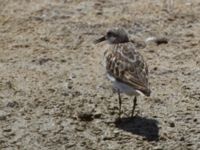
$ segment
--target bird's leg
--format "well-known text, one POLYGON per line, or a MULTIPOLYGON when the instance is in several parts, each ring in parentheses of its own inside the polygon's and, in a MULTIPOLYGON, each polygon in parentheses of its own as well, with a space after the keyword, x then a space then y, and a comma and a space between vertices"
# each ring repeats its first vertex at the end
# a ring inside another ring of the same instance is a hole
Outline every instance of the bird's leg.
POLYGON ((121 118, 121 102, 122 104, 121 100, 120 91, 119 89, 117 90, 118 94, 119 104, 119 118, 121 118))
POLYGON ((131 117, 133 117, 134 113, 137 103, 137 97, 135 95, 135 98, 133 100, 133 104, 131 117))

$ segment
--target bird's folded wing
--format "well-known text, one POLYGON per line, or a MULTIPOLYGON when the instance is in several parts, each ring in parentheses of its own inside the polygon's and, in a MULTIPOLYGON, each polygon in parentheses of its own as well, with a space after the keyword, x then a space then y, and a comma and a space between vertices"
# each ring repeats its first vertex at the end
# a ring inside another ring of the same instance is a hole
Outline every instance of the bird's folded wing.
POLYGON ((143 60, 143 59, 135 61, 126 61, 128 60, 121 55, 121 54, 116 52, 112 54, 107 57, 107 63, 106 69, 107 67, 107 72, 119 81, 123 82, 127 84, 140 91, 146 95, 150 95, 150 91, 148 85, 148 71, 147 66, 143 60))
POLYGON ((150 90, 148 88, 148 83, 147 85, 148 81, 146 79, 142 79, 134 74, 133 74, 130 72, 125 72, 122 81, 136 89, 142 92, 146 95, 150 95, 148 94, 150 90))

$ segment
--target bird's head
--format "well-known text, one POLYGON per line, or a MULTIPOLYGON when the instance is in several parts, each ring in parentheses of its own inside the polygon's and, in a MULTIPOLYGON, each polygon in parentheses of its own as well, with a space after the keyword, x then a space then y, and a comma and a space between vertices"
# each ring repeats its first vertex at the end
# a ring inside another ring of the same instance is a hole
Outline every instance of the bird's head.
POLYGON ((122 43, 129 42, 129 40, 128 36, 126 32, 123 28, 113 28, 115 29, 111 29, 107 31, 106 35, 105 35, 102 37, 94 41, 94 43, 99 43, 104 41, 108 41, 109 44, 117 44, 122 43))

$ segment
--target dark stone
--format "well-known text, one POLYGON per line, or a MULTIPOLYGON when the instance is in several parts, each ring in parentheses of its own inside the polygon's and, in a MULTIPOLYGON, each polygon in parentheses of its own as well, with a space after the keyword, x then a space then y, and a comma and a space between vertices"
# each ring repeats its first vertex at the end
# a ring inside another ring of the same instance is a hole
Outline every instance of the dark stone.
POLYGON ((6 116, 2 115, 4 116, 0 116, 0 121, 3 121, 7 119, 6 116))
POLYGON ((175 127, 175 123, 173 122, 171 122, 169 123, 170 127, 175 127))
POLYGON ((82 121, 92 121, 93 119, 93 114, 88 112, 84 113, 83 112, 78 114, 78 118, 82 121))
POLYGON ((186 138, 182 137, 181 136, 180 141, 185 141, 185 139, 186 138))
POLYGON ((13 102, 8 102, 7 105, 7 107, 9 107, 13 108, 18 106, 18 103, 15 101, 11 101, 13 102))

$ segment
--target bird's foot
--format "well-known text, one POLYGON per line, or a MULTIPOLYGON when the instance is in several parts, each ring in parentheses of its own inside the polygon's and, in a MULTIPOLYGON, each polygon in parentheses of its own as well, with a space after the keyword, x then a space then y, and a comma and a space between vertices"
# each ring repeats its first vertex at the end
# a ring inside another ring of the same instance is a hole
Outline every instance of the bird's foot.
POLYGON ((139 110, 133 113, 132 111, 131 116, 131 118, 135 118, 135 117, 139 116, 139 112, 140 114, 139 110))

